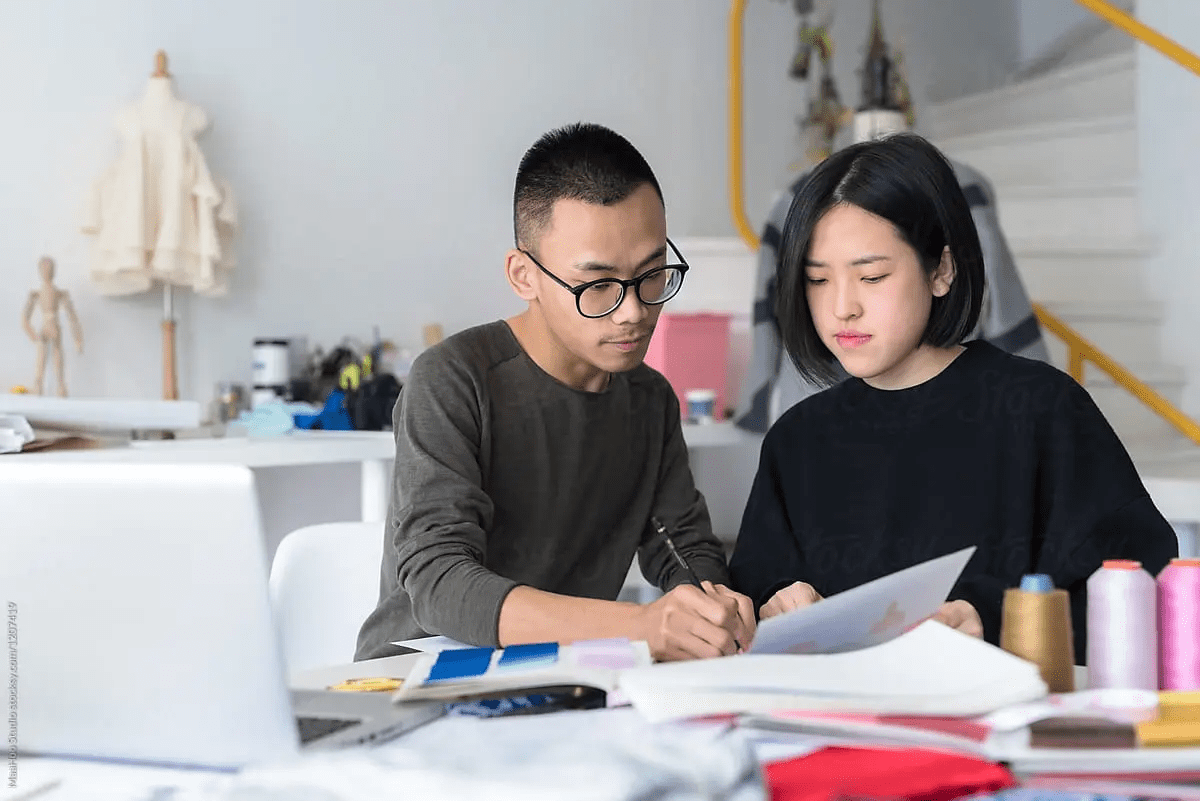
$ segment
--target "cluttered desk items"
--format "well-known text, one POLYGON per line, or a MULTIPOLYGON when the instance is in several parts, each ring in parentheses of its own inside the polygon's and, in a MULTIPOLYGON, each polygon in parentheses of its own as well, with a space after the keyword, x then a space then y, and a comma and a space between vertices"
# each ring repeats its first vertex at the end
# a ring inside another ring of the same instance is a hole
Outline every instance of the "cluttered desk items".
MULTIPOLYGON (((1163 787, 1166 782, 1200 782, 1200 691, 1174 688, 1196 684, 1200 635, 1194 624, 1200 604, 1200 565, 1176 559, 1154 579, 1136 563, 1110 559, 1089 578, 1088 672, 1078 678, 1095 680, 1092 689, 1058 692, 998 706, 989 714, 949 710, 962 676, 937 679, 934 665, 920 665, 919 672, 943 687, 937 710, 917 711, 915 699, 909 697, 909 711, 899 712, 893 699, 871 696, 870 689, 901 675, 895 666, 876 660, 878 674, 853 677, 843 665, 841 678, 854 685, 838 691, 832 681, 815 681, 812 656, 772 658, 793 660, 792 677, 752 675, 745 682, 755 693, 770 694, 788 685, 795 694, 767 710, 754 694, 743 691, 740 698, 727 687, 696 688, 698 682, 660 676, 655 695, 670 691, 661 685, 684 685, 683 700, 658 697, 647 700, 638 683, 648 671, 635 671, 624 679, 622 686, 639 709, 671 706, 696 713, 701 696, 707 709, 751 710, 738 715, 740 731, 775 748, 790 741, 844 743, 895 754, 901 749, 931 749, 1007 766, 1021 783, 1055 780, 1054 788, 1118 786, 1132 798, 1184 798, 1163 787)), ((1050 689, 1075 685, 1066 592, 1054 588, 1049 576, 1032 574, 1006 593, 1000 642, 1009 654, 974 640, 974 645, 1033 669, 1050 689)), ((948 640, 944 651, 930 650, 934 660, 955 664, 953 671, 974 677, 981 663, 955 654, 948 640)), ((824 658, 828 660, 885 652, 914 640, 926 625, 880 647, 824 658)), ((995 688, 1007 681, 996 674, 986 683, 995 688)), ((931 656, 912 653, 912 668, 931 656)), ((981 689, 973 700, 987 697, 981 689)))

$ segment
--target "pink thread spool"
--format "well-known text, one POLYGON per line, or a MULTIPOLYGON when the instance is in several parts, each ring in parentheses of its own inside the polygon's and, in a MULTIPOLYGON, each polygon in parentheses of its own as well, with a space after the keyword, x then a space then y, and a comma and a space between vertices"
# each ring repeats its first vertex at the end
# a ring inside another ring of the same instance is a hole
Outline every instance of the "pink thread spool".
POLYGON ((1107 560, 1087 581, 1088 600, 1087 619, 1088 642, 1087 647, 1088 685, 1090 689, 1158 689, 1158 589, 1155 580, 1141 566, 1140 562, 1124 560, 1107 560))
POLYGON ((1166 690, 1200 690, 1200 559, 1174 559, 1158 575, 1158 587, 1160 651, 1160 688, 1166 690))

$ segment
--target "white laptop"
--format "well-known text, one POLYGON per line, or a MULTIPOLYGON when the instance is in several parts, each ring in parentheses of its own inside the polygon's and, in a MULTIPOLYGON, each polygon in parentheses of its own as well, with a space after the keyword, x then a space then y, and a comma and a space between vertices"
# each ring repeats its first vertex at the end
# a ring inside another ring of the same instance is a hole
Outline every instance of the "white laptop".
POLYGON ((6 688, 15 687, 18 753, 224 768, 296 756, 302 749, 340 747, 394 736, 442 715, 441 704, 394 706, 386 693, 318 692, 290 693, 268 599, 268 575, 253 476, 247 468, 231 465, 189 464, 28 463, 15 455, 0 457, 0 598, 7 620, 6 688))

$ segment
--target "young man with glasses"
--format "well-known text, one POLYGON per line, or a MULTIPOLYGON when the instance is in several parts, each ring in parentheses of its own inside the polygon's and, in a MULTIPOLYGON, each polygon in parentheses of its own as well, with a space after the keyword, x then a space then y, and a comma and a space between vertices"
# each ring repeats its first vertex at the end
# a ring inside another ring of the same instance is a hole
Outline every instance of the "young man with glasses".
POLYGON ((730 655, 754 636, 754 614, 749 599, 730 590, 723 548, 712 533, 708 512, 691 476, 676 396, 666 379, 642 363, 663 304, 679 291, 689 266, 667 237, 662 192, 648 164, 627 140, 600 125, 576 124, 547 133, 525 154, 518 169, 514 200, 515 247, 505 256, 506 279, 528 307, 515 317, 466 330, 423 353, 413 365, 394 415, 397 449, 395 486, 385 534, 380 603, 359 632, 358 659, 387 655, 390 643, 436 633, 478 646, 615 637, 646 640, 658 660, 730 655), (635 553, 646 578, 667 592, 646 606, 615 601, 635 553), (668 534, 688 567, 672 557, 668 534))

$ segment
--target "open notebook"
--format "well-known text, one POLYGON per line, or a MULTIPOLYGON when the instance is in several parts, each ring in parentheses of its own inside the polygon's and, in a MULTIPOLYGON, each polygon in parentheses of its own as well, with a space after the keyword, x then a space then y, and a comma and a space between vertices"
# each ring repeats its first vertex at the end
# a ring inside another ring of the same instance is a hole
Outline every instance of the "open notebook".
POLYGON ((536 688, 571 685, 591 687, 606 692, 615 691, 621 671, 652 665, 649 649, 645 642, 618 638, 580 641, 571 644, 541 643, 510 646, 506 648, 463 648, 423 654, 414 664, 403 685, 392 696, 396 702, 423 700, 452 700, 536 688))
POLYGON ((695 662, 660 664, 621 673, 619 687, 637 709, 653 722, 712 714, 768 712, 781 709, 836 709, 891 714, 980 715, 1008 705, 1043 697, 1048 692, 1035 664, 930 620, 883 644, 850 652, 831 654, 780 655, 747 654, 695 662))

